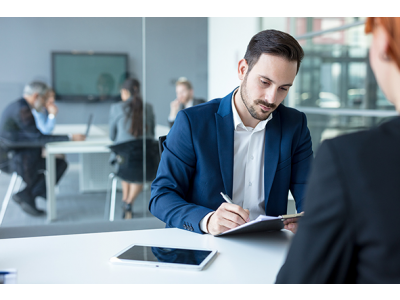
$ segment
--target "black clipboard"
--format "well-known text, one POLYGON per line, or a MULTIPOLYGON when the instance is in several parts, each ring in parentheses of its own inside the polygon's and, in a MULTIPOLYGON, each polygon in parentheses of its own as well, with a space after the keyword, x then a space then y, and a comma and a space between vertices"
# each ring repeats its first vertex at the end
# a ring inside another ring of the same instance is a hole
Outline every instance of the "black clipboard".
POLYGON ((280 218, 279 219, 265 220, 259 221, 246 226, 240 226, 214 236, 218 237, 223 236, 227 236, 239 234, 244 234, 258 232, 279 231, 284 228, 283 220, 284 219, 280 218))

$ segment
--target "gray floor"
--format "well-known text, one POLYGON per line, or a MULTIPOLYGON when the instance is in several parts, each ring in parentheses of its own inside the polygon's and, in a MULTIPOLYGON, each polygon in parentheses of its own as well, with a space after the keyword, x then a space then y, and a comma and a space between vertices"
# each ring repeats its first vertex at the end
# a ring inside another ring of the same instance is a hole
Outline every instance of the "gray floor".
MULTIPOLYGON (((162 228, 166 225, 154 217, 148 210, 148 203, 150 195, 150 190, 148 189, 141 193, 133 205, 134 219, 130 220, 122 220, 121 192, 117 192, 117 202, 114 222, 108 222, 108 204, 106 212, 106 192, 86 193, 79 193, 79 182, 78 171, 79 165, 76 163, 70 163, 67 171, 62 178, 56 191, 57 195, 57 220, 49 224, 46 217, 34 217, 29 215, 22 211, 18 204, 10 200, 3 222, 0 229, 0 238, 9 237, 31 236, 40 235, 61 234, 94 232, 98 232, 98 227, 103 231, 132 230, 141 229, 162 228), (107 219, 105 215, 107 211, 107 219)), ((9 184, 11 176, 7 174, 0 173, 0 204, 1 204, 9 184)), ((36 198, 37 208, 46 209, 46 201, 42 198, 36 198)))

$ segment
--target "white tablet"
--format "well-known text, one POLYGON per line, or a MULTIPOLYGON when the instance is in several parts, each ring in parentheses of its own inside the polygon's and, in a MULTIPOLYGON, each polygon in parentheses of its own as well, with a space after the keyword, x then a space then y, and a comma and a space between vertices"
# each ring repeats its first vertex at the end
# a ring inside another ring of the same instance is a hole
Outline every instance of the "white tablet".
POLYGON ((110 262, 118 264, 134 265, 155 267, 164 268, 181 268, 195 270, 202 270, 215 255, 218 250, 183 248, 176 248, 145 245, 137 245, 135 244, 128 247, 110 258, 110 262))

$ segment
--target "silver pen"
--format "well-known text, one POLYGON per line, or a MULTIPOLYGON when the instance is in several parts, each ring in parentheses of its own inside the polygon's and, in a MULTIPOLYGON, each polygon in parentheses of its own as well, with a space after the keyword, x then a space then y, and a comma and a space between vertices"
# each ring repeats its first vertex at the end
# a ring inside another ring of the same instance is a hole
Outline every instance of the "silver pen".
POLYGON ((231 203, 229 204, 233 204, 233 203, 230 197, 227 195, 221 192, 220 193, 226 202, 231 203))

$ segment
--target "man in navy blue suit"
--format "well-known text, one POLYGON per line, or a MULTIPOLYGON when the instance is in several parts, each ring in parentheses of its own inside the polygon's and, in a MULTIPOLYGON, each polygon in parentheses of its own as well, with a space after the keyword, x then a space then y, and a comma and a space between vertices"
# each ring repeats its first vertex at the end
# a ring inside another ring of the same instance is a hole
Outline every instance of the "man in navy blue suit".
MULTIPOLYGON (((238 76, 241 84, 225 97, 217 99, 180 111, 173 126, 166 139, 156 179, 152 183, 149 208, 153 215, 165 222, 167 227, 176 227, 199 233, 210 233, 215 235, 236 227, 256 218, 262 214, 275 216, 287 213, 288 192, 290 190, 295 200, 298 213, 304 210, 302 204, 307 177, 313 157, 311 141, 305 114, 281 104, 293 83, 304 54, 302 48, 294 38, 288 34, 274 30, 265 30, 257 34, 251 39, 244 58, 238 62, 238 76), (219 192, 227 194, 232 200, 232 204, 224 201, 219 192)), ((284 227, 295 232, 297 227, 297 223, 288 221, 284 227)))

